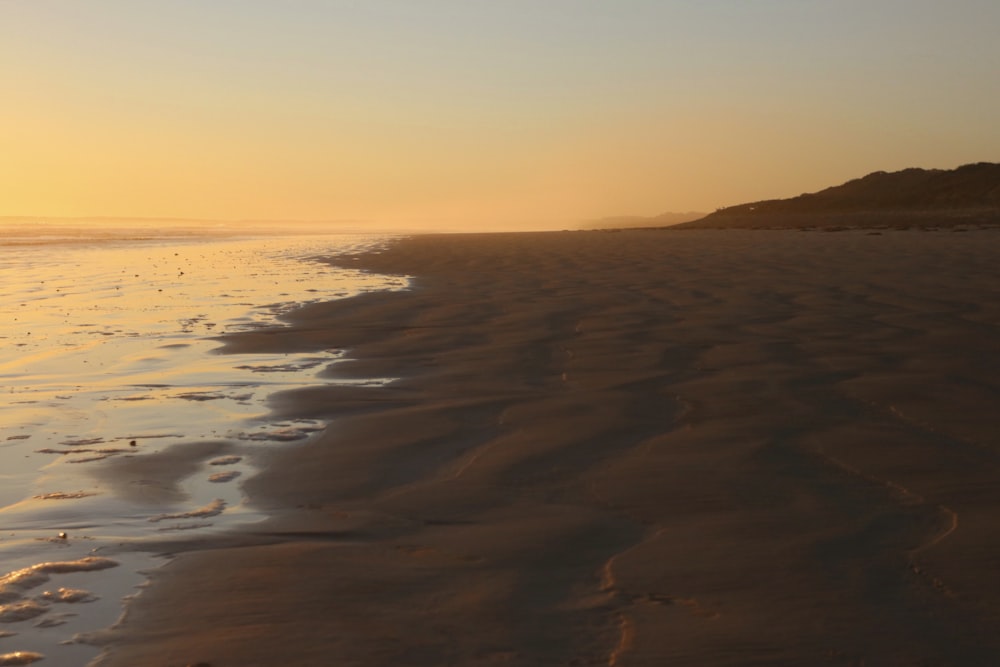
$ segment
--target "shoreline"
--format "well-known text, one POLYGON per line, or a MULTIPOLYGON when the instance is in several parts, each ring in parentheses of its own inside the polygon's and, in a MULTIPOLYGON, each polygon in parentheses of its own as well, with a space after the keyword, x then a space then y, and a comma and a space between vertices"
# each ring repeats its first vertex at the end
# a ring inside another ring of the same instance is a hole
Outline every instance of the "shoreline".
POLYGON ((257 475, 243 484, 252 504, 273 517, 249 529, 173 548, 180 554, 130 606, 124 623, 103 637, 111 649, 96 665, 438 664, 647 664, 673 661, 709 665, 938 661, 988 662, 999 656, 1000 588, 988 580, 1000 535, 991 527, 1000 505, 1000 456, 991 441, 997 387, 991 376, 999 233, 884 233, 716 232, 687 230, 683 235, 644 231, 420 236, 403 240, 350 266, 415 277, 413 289, 305 306, 285 316, 290 326, 225 336, 230 352, 346 349, 349 359, 332 364, 326 374, 340 378, 403 378, 383 386, 313 386, 273 397, 276 417, 330 420, 325 433, 265 456, 257 475))
POLYGON ((8 381, 0 407, 0 446, 3 461, 0 497, 0 665, 43 655, 46 664, 80 667, 100 653, 84 643, 97 629, 110 627, 123 612, 122 599, 145 580, 142 573, 163 562, 146 542, 170 550, 169 536, 220 531, 261 518, 243 506, 238 480, 254 471, 247 467, 251 451, 307 438, 323 426, 315 421, 267 422, 267 395, 277 390, 313 384, 312 369, 335 361, 336 353, 255 355, 252 360, 212 354, 214 334, 280 325, 280 315, 296 304, 308 303, 357 291, 398 288, 401 282, 329 267, 308 259, 320 251, 356 252, 359 247, 377 248, 383 237, 204 238, 179 240, 167 237, 138 242, 96 229, 70 246, 37 236, 7 249, 0 311, 6 316, 0 367, 8 381), (86 557, 103 558, 114 550, 116 567, 85 569, 86 557), (40 576, 51 563, 57 563, 58 576, 40 576), (57 589, 76 585, 68 598, 57 589))

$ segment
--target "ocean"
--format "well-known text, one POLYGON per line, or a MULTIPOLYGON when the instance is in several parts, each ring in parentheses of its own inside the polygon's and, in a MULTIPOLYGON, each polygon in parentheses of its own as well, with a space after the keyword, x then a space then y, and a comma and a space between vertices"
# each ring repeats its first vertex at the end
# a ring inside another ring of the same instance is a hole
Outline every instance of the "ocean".
POLYGON ((350 234, 312 235, 244 234, 234 230, 219 230, 91 227, 59 228, 36 224, 0 228, 0 664, 21 664, 43 655, 46 665, 79 667, 98 655, 97 636, 122 615, 124 601, 140 589, 146 571, 164 560, 142 549, 143 542, 161 543, 171 535, 223 530, 264 518, 244 502, 239 482, 254 473, 254 451, 303 442, 326 425, 314 420, 276 421, 270 418, 267 399, 276 392, 321 382, 316 373, 337 362, 343 351, 332 349, 305 354, 255 355, 218 354, 219 335, 281 325, 281 315, 304 304, 353 296, 368 291, 406 289, 409 279, 334 267, 319 258, 375 251, 391 237, 350 234), (129 476, 128 461, 138 456, 182 457, 192 454, 182 479, 129 476))

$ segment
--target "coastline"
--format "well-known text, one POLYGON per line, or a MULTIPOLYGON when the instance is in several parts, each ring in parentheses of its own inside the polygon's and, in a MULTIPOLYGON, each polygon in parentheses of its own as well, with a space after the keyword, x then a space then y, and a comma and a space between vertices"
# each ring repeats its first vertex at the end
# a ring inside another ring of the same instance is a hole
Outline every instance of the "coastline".
POLYGON ((103 637, 112 649, 96 665, 360 665, 753 664, 898 664, 908 661, 987 663, 999 657, 1000 587, 989 576, 1000 541, 994 522, 1000 505, 1000 452, 993 440, 997 268, 1000 232, 806 234, 795 232, 629 231, 431 236, 408 238, 350 265, 382 273, 415 275, 414 289, 305 306, 285 316, 290 327, 227 335, 230 352, 345 349, 349 356, 327 370, 338 378, 402 378, 381 386, 315 386, 280 394, 271 400, 278 418, 331 419, 331 426, 307 443, 271 453, 244 487, 253 503, 273 518, 246 530, 172 547, 180 554, 131 605, 123 624, 103 637))
POLYGON ((374 289, 399 289, 406 281, 327 266, 312 260, 317 252, 353 254, 363 247, 375 251, 385 237, 351 236, 222 237, 218 235, 137 239, 112 229, 79 230, 77 237, 55 239, 41 227, 34 236, 0 237, 5 263, 0 269, 0 311, 5 323, 0 332, 0 372, 6 380, 0 420, 0 664, 25 664, 29 659, 66 667, 86 665, 100 652, 86 640, 120 618, 124 602, 145 579, 143 573, 164 562, 156 552, 170 550, 171 535, 188 542, 197 533, 224 533, 230 526, 257 521, 262 517, 244 506, 238 480, 254 471, 248 464, 253 451, 308 438, 324 425, 312 419, 271 424, 266 400, 271 392, 315 384, 311 370, 333 362, 339 351, 240 357, 212 354, 219 344, 207 336, 280 325, 279 315, 296 306, 374 289))

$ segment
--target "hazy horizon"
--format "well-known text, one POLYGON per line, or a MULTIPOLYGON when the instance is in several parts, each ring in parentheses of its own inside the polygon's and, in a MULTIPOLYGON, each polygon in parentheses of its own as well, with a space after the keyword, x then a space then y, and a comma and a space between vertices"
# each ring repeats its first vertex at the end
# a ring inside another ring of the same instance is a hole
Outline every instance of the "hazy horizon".
POLYGON ((987 84, 1000 66, 1000 48, 992 34, 1000 19, 1000 4, 978 0, 944 4, 895 0, 704 2, 637 0, 613 4, 592 0, 488 3, 301 0, 294 3, 103 0, 6 0, 0 4, 0 73, 7 83, 0 135, 0 217, 156 219, 215 221, 350 221, 369 229, 518 229, 570 227, 600 218, 711 210, 744 202, 798 196, 875 171, 917 167, 950 169, 965 163, 1000 160, 1000 92, 987 84))
POLYGON ((0 230, 43 228, 99 228, 132 227, 137 229, 152 228, 194 228, 209 231, 216 228, 232 231, 243 228, 252 231, 289 229, 300 233, 309 231, 328 232, 362 233, 373 231, 384 233, 476 231, 491 231, 497 228, 518 231, 540 231, 558 229, 588 229, 604 227, 639 226, 666 226, 700 218, 709 212, 663 212, 653 215, 618 215, 587 219, 567 220, 529 220, 513 221, 505 225, 465 230, 443 223, 436 224, 432 221, 397 221, 395 225, 385 221, 357 219, 323 220, 279 219, 224 219, 123 216, 0 216, 0 230))

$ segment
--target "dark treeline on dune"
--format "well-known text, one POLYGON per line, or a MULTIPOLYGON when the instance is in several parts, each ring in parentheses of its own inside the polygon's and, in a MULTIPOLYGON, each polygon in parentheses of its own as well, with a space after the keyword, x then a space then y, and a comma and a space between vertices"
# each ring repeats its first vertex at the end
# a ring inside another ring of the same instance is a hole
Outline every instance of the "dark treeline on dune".
POLYGON ((699 220, 675 226, 676 228, 780 228, 816 226, 823 227, 912 227, 972 225, 1000 225, 1000 164, 983 162, 966 165, 950 170, 912 168, 890 173, 879 171, 837 186, 787 199, 768 200, 726 207, 699 220))

